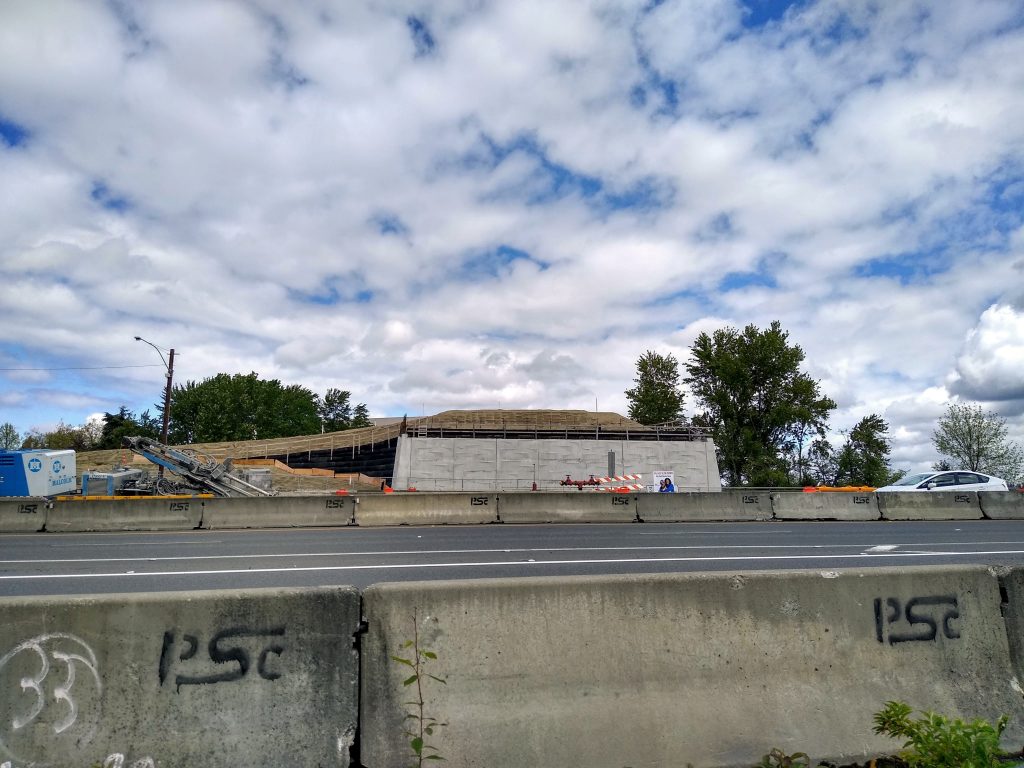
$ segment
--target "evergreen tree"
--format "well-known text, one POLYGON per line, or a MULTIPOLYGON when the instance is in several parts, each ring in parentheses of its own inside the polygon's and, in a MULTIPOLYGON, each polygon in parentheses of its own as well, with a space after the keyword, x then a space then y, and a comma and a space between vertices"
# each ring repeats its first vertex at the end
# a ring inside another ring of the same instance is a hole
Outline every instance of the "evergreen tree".
POLYGON ((682 416, 684 397, 678 388, 679 376, 677 359, 672 355, 664 355, 648 350, 639 359, 636 364, 636 386, 624 392, 630 405, 628 411, 630 418, 642 424, 649 425, 678 421, 682 416))

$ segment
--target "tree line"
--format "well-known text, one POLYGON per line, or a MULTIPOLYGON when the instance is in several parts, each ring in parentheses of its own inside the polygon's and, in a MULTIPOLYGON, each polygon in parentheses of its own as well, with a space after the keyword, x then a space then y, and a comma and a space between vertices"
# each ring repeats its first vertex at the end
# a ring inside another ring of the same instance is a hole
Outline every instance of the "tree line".
MULTIPOLYGON (((278 380, 263 380, 254 372, 249 374, 218 374, 199 382, 190 381, 172 388, 169 412, 168 443, 180 445, 198 443, 269 439, 336 431, 371 426, 366 403, 353 403, 350 391, 331 387, 322 396, 301 385, 284 385, 278 380)), ((56 429, 46 432, 33 430, 22 436, 11 423, 0 424, 0 449, 31 448, 72 449, 79 451, 117 449, 127 436, 142 436, 159 439, 161 435, 163 403, 156 413, 146 410, 138 414, 122 405, 117 412, 104 414, 102 420, 78 426, 60 423, 56 429)))
MULTIPOLYGON (((842 442, 834 446, 829 440, 829 418, 837 406, 801 368, 805 355, 800 346, 790 343, 788 334, 777 320, 763 331, 752 324, 740 329, 728 327, 699 335, 692 345, 682 380, 676 357, 647 350, 636 362, 635 386, 626 391, 630 418, 645 425, 685 423, 682 384, 688 386, 697 411, 688 423, 707 432, 714 440, 723 483, 732 486, 886 486, 906 473, 891 467, 889 426, 879 414, 868 414, 842 434, 842 442)), ((934 465, 935 469, 963 469, 995 475, 1014 483, 1024 480, 1024 449, 1007 439, 1006 420, 971 403, 950 403, 932 435, 933 446, 944 458, 934 465)))

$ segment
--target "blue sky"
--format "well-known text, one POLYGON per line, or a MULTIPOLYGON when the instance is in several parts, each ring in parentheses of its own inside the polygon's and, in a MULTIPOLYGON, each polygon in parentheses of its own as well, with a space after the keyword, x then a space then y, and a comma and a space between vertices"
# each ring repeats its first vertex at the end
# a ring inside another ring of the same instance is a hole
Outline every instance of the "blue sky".
POLYGON ((624 412, 635 360, 649 348, 683 359, 700 331, 779 320, 807 353, 807 369, 839 404, 832 426, 839 431, 874 411, 890 421, 896 465, 917 470, 934 460, 929 438, 936 419, 952 399, 978 402, 1005 415, 1016 439, 1024 439, 1024 6, 1017 0, 881 1, 667 0, 369 2, 281 4, 263 0, 110 1, 0 4, 0 347, 0 420, 41 430, 125 405, 139 411, 159 401, 164 367, 137 335, 175 352, 178 381, 248 371, 315 389, 347 388, 377 416, 479 407, 594 408, 624 412))

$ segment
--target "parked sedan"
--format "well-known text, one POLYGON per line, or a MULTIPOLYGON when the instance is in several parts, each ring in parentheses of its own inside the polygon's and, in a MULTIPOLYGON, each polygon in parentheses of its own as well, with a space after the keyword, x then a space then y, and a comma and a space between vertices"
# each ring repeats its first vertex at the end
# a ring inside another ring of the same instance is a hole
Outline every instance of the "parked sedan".
POLYGON ((1008 491, 1008 486, 1004 480, 975 472, 959 471, 928 472, 909 475, 902 478, 894 484, 876 489, 877 492, 953 491, 1008 491))

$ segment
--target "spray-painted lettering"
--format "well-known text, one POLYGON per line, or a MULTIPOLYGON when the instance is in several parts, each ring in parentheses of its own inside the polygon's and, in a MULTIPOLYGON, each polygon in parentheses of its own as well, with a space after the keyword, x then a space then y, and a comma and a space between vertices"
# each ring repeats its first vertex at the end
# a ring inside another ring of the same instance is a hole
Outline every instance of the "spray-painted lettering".
MULTIPOLYGON (((252 649, 259 647, 255 670, 261 679, 273 681, 281 677, 281 673, 277 671, 271 657, 280 657, 285 649, 283 642, 286 627, 281 626, 264 629, 235 627, 223 630, 215 634, 206 646, 207 656, 216 666, 226 665, 218 672, 207 674, 186 674, 178 673, 173 677, 177 691, 184 685, 204 685, 235 681, 244 678, 252 667, 252 649), (252 638, 263 642, 252 643, 252 638)), ((177 656, 177 663, 188 662, 195 658, 200 645, 198 636, 186 633, 168 630, 164 634, 158 673, 161 686, 170 678, 170 672, 177 656)))
POLYGON ((940 625, 943 636, 948 639, 960 639, 960 631, 951 624, 961 618, 957 597, 945 595, 912 597, 904 606, 898 598, 875 598, 874 603, 874 611, 876 638, 879 643, 887 642, 891 645, 904 642, 928 642, 937 640, 940 625))
POLYGON ((20 732, 37 720, 56 736, 64 736, 78 743, 85 743, 92 737, 97 726, 102 690, 96 655, 90 646, 80 638, 68 633, 57 632, 40 635, 20 643, 0 657, 0 684, 4 689, 0 694, 10 701, 10 719, 0 723, 0 750, 16 756, 17 751, 10 748, 12 740, 18 741, 20 732))

